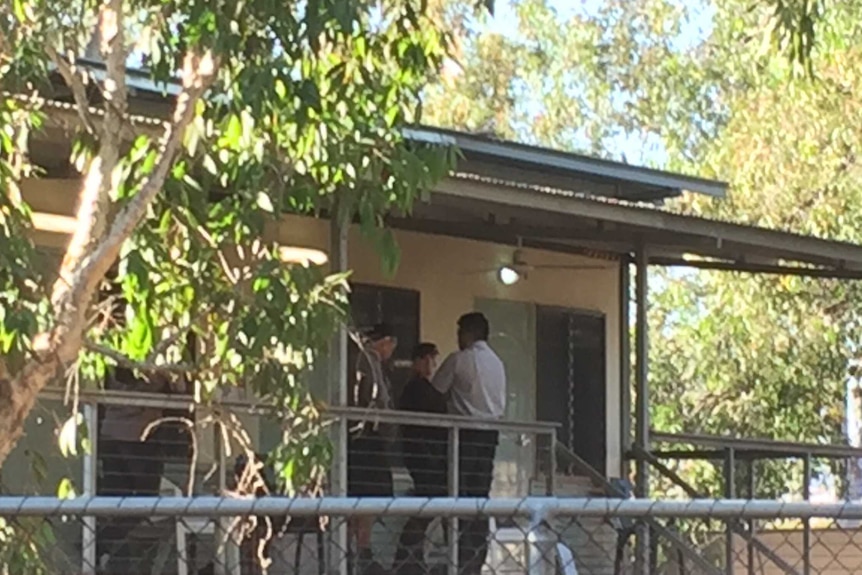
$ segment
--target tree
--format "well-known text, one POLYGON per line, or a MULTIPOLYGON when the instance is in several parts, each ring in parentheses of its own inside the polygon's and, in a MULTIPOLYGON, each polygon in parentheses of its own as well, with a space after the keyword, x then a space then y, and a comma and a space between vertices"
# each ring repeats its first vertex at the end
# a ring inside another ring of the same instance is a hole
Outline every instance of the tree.
MULTIPOLYGON (((858 8, 849 4, 781 3, 716 0, 693 3, 659 0, 636 2, 609 0, 593 11, 575 10, 564 17, 545 0, 516 1, 518 27, 516 36, 481 31, 467 41, 462 74, 434 89, 432 117, 478 127, 492 119, 498 131, 525 141, 619 157, 619 142, 628 141, 627 151, 639 144, 646 158, 667 168, 730 181, 730 198, 720 202, 686 197, 667 206, 682 212, 858 242, 862 239, 851 215, 862 211, 857 162, 860 81, 852 66, 860 33, 858 8), (776 6, 783 10, 805 9, 818 25, 796 27, 804 33, 817 31, 816 42, 789 59, 774 35, 802 20, 775 18, 776 6), (490 67, 502 74, 489 83, 483 63, 489 56, 503 61, 490 67), (799 55, 810 67, 810 75, 799 74, 799 55)), ((702 272, 659 276, 650 313, 652 416, 656 429, 818 442, 842 442, 845 386, 853 363, 858 357, 860 292, 857 285, 845 282, 702 272)), ((762 466, 757 494, 768 497, 801 488, 801 464, 762 466)), ((720 466, 697 464, 679 470, 702 491, 721 494, 720 466)))
POLYGON ((345 222, 357 217, 391 269, 398 253, 383 218, 389 212, 408 212, 416 195, 448 172, 452 151, 406 144, 399 127, 418 120, 418 93, 436 71, 449 43, 440 25, 411 0, 274 3, 265 1, 125 0, 58 2, 15 0, 0 6, 0 281, 0 464, 8 456, 41 389, 65 375, 98 382, 113 365, 128 368, 146 376, 193 377, 204 403, 228 387, 244 387, 272 403, 291 432, 275 457, 288 489, 318 472, 328 446, 308 436, 318 414, 302 383, 346 313, 346 275, 327 275, 321 266, 281 262, 278 243, 264 233, 286 212, 311 215, 323 213, 345 222), (29 155, 44 142, 43 130, 57 112, 51 100, 69 93, 77 119, 67 130, 75 143, 72 164, 81 172, 77 227, 60 262, 53 263, 32 241, 32 213, 21 190, 24 181, 41 173, 29 155), (127 62, 140 61, 156 86, 177 85, 179 91, 163 114, 147 118, 134 114, 127 62), (98 76, 79 60, 88 44, 104 61, 104 75, 98 76))

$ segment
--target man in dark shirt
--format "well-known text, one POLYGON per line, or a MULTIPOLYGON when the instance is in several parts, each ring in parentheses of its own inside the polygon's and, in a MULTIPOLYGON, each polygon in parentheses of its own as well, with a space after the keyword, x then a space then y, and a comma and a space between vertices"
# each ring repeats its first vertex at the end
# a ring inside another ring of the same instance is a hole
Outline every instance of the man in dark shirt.
MULTIPOLYGON (((411 476, 414 486, 413 495, 421 497, 447 496, 447 472, 448 430, 443 427, 412 425, 402 427, 404 463, 411 476)), ((406 411, 440 414, 445 414, 447 410, 447 398, 431 385, 430 378, 435 370, 438 353, 436 345, 429 343, 421 343, 413 351, 413 375, 403 390, 399 403, 399 408, 406 411)), ((424 564, 424 540, 431 519, 415 517, 409 519, 402 532, 395 560, 398 575, 423 575, 427 571, 424 564)))

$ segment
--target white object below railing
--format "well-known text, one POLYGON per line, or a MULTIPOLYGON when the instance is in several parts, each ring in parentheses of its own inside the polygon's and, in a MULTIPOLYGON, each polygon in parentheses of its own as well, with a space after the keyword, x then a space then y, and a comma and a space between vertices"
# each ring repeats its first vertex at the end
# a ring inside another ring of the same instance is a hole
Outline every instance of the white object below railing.
POLYGON ((578 575, 577 568, 573 552, 565 543, 558 542, 556 546, 558 563, 562 572, 562 575, 578 575))

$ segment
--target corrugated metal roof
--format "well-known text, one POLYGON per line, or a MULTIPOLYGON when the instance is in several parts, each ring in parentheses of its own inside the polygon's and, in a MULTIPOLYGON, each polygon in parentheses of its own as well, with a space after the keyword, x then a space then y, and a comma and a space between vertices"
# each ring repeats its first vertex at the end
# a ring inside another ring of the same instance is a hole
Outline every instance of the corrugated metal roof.
MULTIPOLYGON (((552 213, 571 218, 571 237, 584 241, 583 234, 578 234, 579 222, 604 222, 616 230, 606 236, 626 237, 625 243, 639 237, 641 243, 653 245, 663 251, 654 255, 682 258, 688 254, 725 259, 732 262, 787 261, 852 271, 854 277, 862 271, 862 245, 809 236, 787 231, 771 229, 682 213, 655 204, 605 197, 462 172, 452 174, 453 184, 442 184, 437 191, 450 197, 482 202, 489 206, 489 210, 517 207, 522 220, 530 219, 550 225, 541 213, 552 213)), ((601 236, 596 233, 595 242, 602 242, 601 236)), ((554 239, 565 240, 565 234, 554 239)))
MULTIPOLYGON (((45 108, 62 112, 68 113, 73 115, 72 121, 80 121, 78 107, 72 103, 38 97, 28 96, 6 92, 0 92, 0 96, 7 98, 16 100, 34 105, 38 108, 45 108)), ((167 127, 167 121, 149 116, 129 114, 127 117, 130 123, 139 125, 143 125, 157 127, 167 127)), ((104 117, 105 113, 103 109, 96 107, 88 107, 87 112, 91 115, 99 118, 104 117)))
POLYGON ((480 175, 467 172, 453 172, 450 177, 460 180, 479 182, 492 185, 513 188, 555 196, 584 200, 628 208, 657 212, 676 217, 683 217, 690 220, 701 221, 707 223, 718 223, 729 224, 744 228, 765 230, 789 234, 800 237, 811 237, 788 230, 764 227, 751 224, 745 224, 696 214, 686 213, 670 208, 662 202, 640 201, 621 198, 598 196, 592 194, 508 180, 480 175))
POLYGON ((499 177, 539 186, 569 189, 576 187, 593 196, 612 197, 630 200, 654 201, 676 196, 685 191, 721 198, 725 196, 728 185, 722 182, 617 162, 589 156, 495 139, 480 135, 450 130, 422 126, 407 128, 404 133, 407 138, 431 143, 455 145, 465 156, 457 169, 482 176, 499 177))

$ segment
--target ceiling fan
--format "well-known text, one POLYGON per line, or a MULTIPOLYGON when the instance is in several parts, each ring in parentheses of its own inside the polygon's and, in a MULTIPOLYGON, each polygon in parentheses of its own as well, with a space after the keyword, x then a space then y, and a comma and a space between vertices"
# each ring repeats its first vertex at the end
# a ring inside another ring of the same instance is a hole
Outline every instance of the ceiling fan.
POLYGON ((512 285, 516 283, 521 279, 527 279, 530 273, 534 271, 550 270, 579 270, 606 269, 606 266, 594 264, 533 264, 528 262, 523 251, 520 237, 518 241, 518 246, 512 253, 511 259, 504 261, 495 267, 479 270, 479 273, 483 273, 496 272, 497 277, 502 284, 507 285, 512 285))

